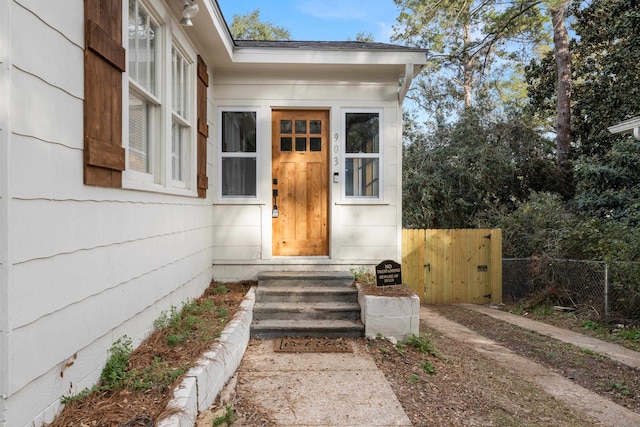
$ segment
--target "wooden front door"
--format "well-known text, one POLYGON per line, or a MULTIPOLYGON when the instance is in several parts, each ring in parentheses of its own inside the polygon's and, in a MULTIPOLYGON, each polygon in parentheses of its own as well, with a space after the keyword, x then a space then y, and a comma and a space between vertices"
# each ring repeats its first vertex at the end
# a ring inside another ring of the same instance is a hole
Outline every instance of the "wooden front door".
POLYGON ((283 110, 275 110, 272 114, 272 180, 273 198, 278 214, 272 218, 273 242, 273 256, 319 256, 328 255, 328 220, 327 216, 328 196, 329 111, 283 110))

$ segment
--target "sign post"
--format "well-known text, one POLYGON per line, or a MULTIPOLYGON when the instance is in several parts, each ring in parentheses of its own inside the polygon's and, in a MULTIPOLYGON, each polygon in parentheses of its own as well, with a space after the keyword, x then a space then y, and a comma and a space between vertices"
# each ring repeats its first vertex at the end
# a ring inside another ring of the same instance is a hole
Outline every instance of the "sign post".
POLYGON ((376 266, 376 282, 377 286, 402 285, 401 264, 391 260, 385 260, 376 266))

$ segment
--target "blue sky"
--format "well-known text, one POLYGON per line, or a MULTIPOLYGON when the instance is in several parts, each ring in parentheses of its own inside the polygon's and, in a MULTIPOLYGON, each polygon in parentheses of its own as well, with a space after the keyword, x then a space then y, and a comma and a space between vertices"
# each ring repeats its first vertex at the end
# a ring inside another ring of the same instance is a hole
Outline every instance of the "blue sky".
POLYGON ((389 42, 399 11, 392 0, 217 0, 229 26, 236 14, 244 15, 256 9, 260 9, 260 16, 261 20, 270 22, 278 26, 288 28, 293 40, 310 41, 328 41, 354 39, 359 32, 371 33, 377 42, 389 42))

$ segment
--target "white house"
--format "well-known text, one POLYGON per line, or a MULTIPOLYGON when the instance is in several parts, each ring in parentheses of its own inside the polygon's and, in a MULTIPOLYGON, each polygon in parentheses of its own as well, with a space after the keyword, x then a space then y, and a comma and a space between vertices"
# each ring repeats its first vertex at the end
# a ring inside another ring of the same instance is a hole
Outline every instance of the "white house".
POLYGON ((195 0, 199 8, 191 27, 182 26, 183 10, 192 0, 0 0, 0 395, 0 427, 38 426, 52 420, 60 408, 60 397, 96 383, 112 343, 125 334, 139 343, 162 311, 200 294, 214 278, 222 282, 253 277, 264 270, 347 270, 352 266, 371 266, 385 259, 401 259, 401 106, 412 79, 425 62, 425 51, 383 44, 351 42, 234 42, 215 0, 195 0))

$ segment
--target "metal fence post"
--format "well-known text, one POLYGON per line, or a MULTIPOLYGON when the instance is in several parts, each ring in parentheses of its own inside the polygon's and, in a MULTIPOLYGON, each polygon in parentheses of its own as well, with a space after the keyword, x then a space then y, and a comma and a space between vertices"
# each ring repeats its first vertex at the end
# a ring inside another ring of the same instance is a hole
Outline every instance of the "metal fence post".
POLYGON ((608 269, 608 262, 603 265, 605 266, 604 275, 604 306, 605 318, 608 318, 609 310, 609 290, 608 269))

